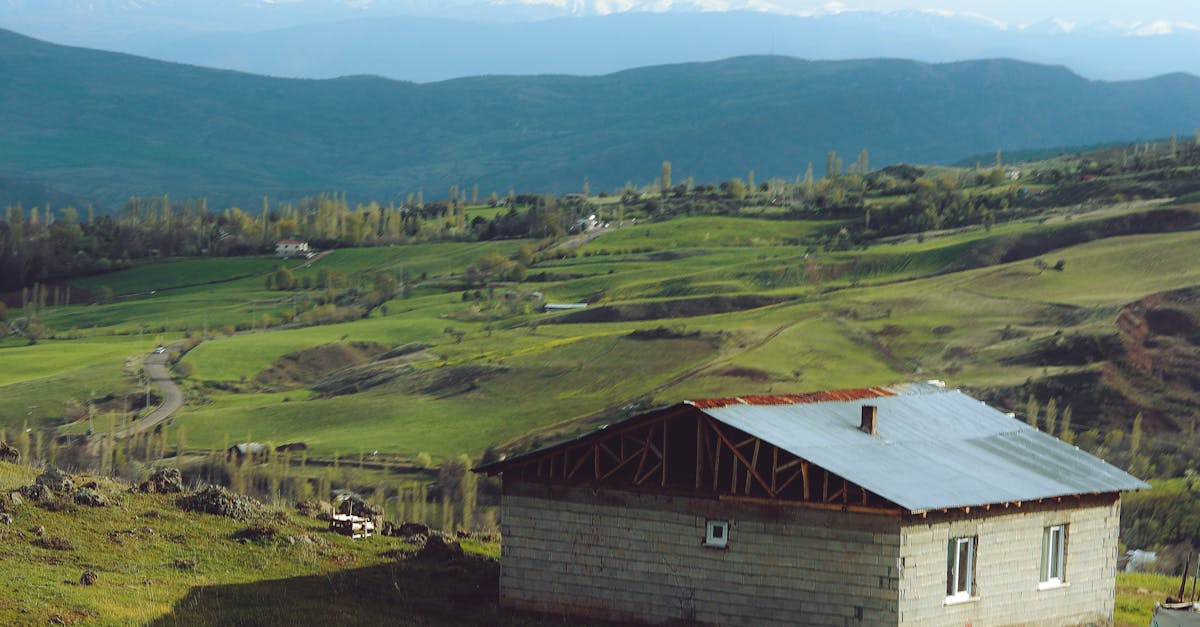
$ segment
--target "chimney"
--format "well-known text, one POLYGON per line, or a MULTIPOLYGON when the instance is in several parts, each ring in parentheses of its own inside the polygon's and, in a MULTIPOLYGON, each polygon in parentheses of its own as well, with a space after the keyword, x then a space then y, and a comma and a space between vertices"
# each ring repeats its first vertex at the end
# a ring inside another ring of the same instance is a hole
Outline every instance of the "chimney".
POLYGON ((877 436, 878 411, 878 407, 871 405, 863 405, 861 409, 861 419, 860 430, 872 436, 877 436))

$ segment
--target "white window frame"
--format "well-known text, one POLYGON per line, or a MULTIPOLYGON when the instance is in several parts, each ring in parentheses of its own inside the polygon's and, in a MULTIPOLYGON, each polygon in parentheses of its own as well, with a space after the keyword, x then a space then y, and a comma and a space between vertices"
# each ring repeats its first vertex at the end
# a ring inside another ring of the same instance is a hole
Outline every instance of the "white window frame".
POLYGON ((1057 524, 1045 527, 1043 531, 1039 572, 1039 589, 1053 588, 1066 585, 1065 568, 1067 536, 1067 524, 1057 524))
POLYGON ((729 531, 730 525, 728 521, 724 520, 708 520, 706 523, 706 533, 704 546, 714 548, 726 548, 728 544, 729 531))
POLYGON ((948 543, 947 578, 947 603, 955 603, 969 600, 975 597, 975 569, 977 542, 976 536, 951 537, 948 543), (960 581, 962 573, 966 573, 965 584, 960 588, 960 581), (964 563, 964 547, 966 559, 964 563))

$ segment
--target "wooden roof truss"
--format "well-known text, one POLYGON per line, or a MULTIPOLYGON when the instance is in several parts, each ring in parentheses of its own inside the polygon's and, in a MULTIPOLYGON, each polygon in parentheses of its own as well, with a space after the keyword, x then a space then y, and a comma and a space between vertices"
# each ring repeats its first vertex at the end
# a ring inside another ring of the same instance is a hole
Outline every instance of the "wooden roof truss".
POLYGON ((588 436, 497 464, 490 472, 503 472, 506 479, 552 484, 589 485, 724 499, 796 504, 820 508, 898 514, 902 508, 871 492, 762 439, 730 427, 691 407, 676 407, 632 422, 595 432, 588 436))

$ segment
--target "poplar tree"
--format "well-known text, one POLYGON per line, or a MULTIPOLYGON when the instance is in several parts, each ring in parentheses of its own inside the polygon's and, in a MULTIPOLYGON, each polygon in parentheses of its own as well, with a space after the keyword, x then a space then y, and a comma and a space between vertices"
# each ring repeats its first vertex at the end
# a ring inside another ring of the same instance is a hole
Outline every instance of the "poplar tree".
POLYGON ((1036 429, 1038 428, 1038 422, 1039 404, 1035 397, 1031 394, 1027 400, 1026 409, 1026 422, 1032 427, 1036 429))

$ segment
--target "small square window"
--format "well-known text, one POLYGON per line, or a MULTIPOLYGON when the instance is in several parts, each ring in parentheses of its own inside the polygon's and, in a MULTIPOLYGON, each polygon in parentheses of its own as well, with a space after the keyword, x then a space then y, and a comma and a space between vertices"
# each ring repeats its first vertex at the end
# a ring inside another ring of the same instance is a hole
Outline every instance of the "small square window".
POLYGON ((727 546, 728 541, 729 521, 708 520, 706 524, 706 536, 704 545, 708 547, 723 548, 727 546))

